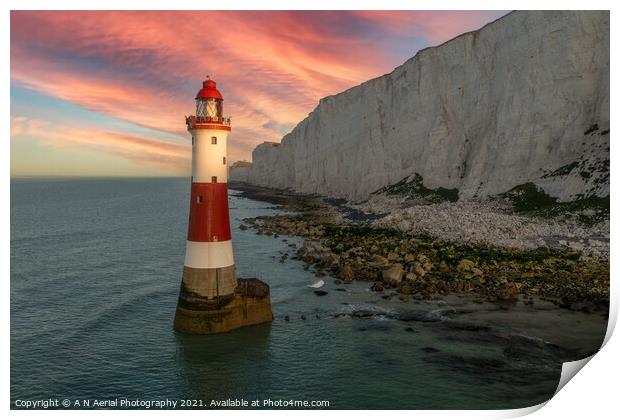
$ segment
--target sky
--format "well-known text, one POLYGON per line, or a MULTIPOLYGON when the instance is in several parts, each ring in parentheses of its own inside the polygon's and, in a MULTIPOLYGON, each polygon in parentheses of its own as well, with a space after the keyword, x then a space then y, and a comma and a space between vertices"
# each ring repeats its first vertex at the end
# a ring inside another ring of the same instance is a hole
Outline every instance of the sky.
POLYGON ((224 99, 224 114, 232 117, 232 131, 228 138, 228 161, 251 160, 252 148, 265 141, 278 141, 316 107, 320 98, 338 93, 370 79, 388 73, 424 48, 440 44, 462 33, 477 29, 505 14, 499 11, 178 11, 11 11, 11 177, 118 176, 188 176, 191 170, 191 138, 185 127, 184 116, 194 114, 196 94, 207 74, 216 81, 224 99))

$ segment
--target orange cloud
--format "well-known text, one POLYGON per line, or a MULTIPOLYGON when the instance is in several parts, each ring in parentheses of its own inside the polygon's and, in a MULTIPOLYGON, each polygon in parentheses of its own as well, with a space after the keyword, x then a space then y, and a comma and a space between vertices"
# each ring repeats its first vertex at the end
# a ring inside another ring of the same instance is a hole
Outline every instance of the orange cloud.
POLYGON ((63 147, 68 148, 88 149, 108 155, 122 157, 139 164, 145 164, 179 170, 179 173, 188 172, 191 164, 191 148, 131 135, 98 129, 84 128, 52 123, 47 121, 26 118, 21 116, 11 118, 12 141, 17 141, 20 136, 29 136, 35 138, 41 144, 53 148, 63 147))

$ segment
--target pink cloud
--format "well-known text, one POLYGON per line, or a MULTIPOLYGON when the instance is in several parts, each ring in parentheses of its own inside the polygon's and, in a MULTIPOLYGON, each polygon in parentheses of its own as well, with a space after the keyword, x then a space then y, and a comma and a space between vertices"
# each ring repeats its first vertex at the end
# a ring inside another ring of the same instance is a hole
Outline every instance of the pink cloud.
POLYGON ((253 146, 263 141, 279 141, 283 133, 281 127, 292 127, 309 113, 322 97, 333 94, 389 71, 403 60, 393 50, 389 43, 415 36, 437 43, 466 30, 471 30, 488 20, 488 14, 456 12, 280 12, 183 11, 171 12, 128 11, 57 12, 50 11, 12 11, 11 16, 11 75, 13 82, 100 113, 166 132, 187 137, 182 117, 193 112, 193 96, 207 72, 215 78, 225 98, 225 111, 233 116, 233 131, 230 137, 231 160, 249 157, 253 146), (381 36, 388 37, 387 41, 380 42, 381 36))

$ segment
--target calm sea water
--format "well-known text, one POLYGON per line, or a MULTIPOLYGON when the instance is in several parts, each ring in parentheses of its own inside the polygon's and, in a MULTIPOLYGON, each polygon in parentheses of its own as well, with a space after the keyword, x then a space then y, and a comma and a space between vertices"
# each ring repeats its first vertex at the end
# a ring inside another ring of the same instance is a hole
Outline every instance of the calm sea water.
POLYGON ((269 204, 238 197, 230 191, 231 222, 236 263, 239 276, 259 276, 270 284, 275 321, 270 325, 247 328, 216 336, 187 336, 173 332, 172 325, 184 258, 190 182, 184 179, 131 179, 127 180, 13 180, 11 184, 11 400, 55 398, 86 399, 202 399, 206 405, 214 399, 328 400, 331 408, 513 408, 534 405, 551 397, 557 385, 560 369, 545 345, 530 344, 538 353, 515 358, 506 353, 510 341, 477 329, 445 329, 442 322, 405 322, 387 318, 333 318, 330 314, 368 307, 389 308, 403 303, 383 300, 368 290, 368 284, 338 285, 326 279, 326 296, 318 297, 306 286, 317 280, 299 261, 278 262, 277 257, 300 239, 266 237, 237 229, 243 217, 278 213, 269 204))

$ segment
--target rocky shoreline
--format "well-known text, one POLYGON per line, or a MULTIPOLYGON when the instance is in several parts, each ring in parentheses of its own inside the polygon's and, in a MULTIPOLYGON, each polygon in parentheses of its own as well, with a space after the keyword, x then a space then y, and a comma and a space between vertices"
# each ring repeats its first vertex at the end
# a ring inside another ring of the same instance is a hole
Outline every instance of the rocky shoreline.
POLYGON ((477 243, 482 242, 499 247, 532 250, 542 247, 580 251, 589 254, 609 255, 609 235, 610 229, 608 213, 604 219, 599 209, 584 209, 550 218, 534 217, 514 212, 510 200, 498 198, 487 200, 445 201, 434 203, 417 204, 415 199, 383 193, 371 195, 370 199, 362 203, 349 203, 350 207, 359 213, 376 216, 371 222, 374 227, 393 229, 414 235, 430 236, 461 243, 477 243), (595 219, 596 221, 588 224, 582 223, 582 219, 595 219), (601 221, 591 216, 596 215, 601 221))
POLYGON ((571 310, 607 313, 609 304, 609 257, 604 253, 588 253, 567 247, 557 248, 542 246, 535 248, 515 248, 480 242, 447 239, 384 226, 378 223, 386 217, 364 219, 365 213, 340 202, 331 202, 318 197, 304 196, 241 184, 232 184, 231 188, 241 191, 242 196, 273 203, 292 213, 283 215, 265 216, 244 219, 241 229, 253 228, 257 234, 276 236, 282 235, 297 236, 305 239, 302 245, 289 244, 290 250, 279 258, 284 263, 288 258, 304 261, 304 269, 313 270, 317 277, 331 276, 336 283, 368 282, 370 288, 386 300, 397 296, 403 302, 437 299, 450 294, 459 294, 470 298, 474 303, 494 302, 506 311, 517 301, 532 306, 541 299, 571 310))

